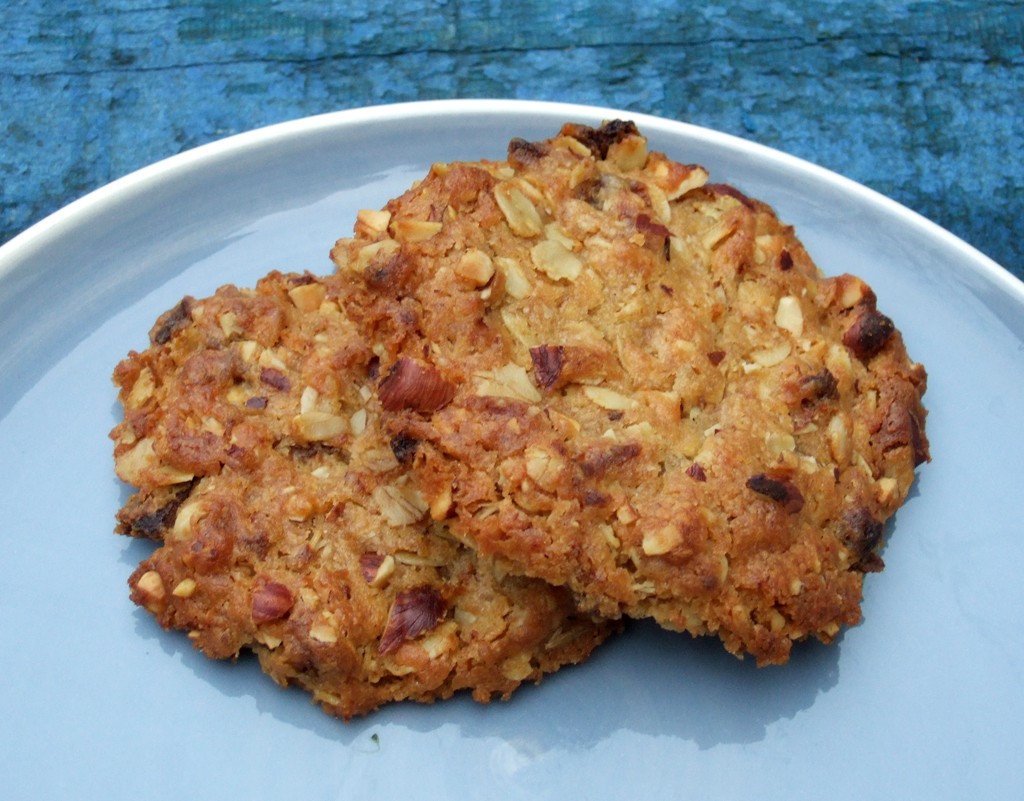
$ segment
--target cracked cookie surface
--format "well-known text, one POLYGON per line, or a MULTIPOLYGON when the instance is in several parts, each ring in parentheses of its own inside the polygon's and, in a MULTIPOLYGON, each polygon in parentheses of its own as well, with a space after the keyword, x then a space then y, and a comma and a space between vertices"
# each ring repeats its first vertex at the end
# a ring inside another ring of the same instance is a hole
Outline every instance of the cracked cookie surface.
POLYGON ((272 273, 250 291, 227 286, 203 301, 187 298, 156 321, 147 350, 131 353, 114 371, 125 418, 114 430, 116 472, 137 490, 118 515, 118 532, 156 540, 160 546, 131 574, 131 597, 166 628, 186 631, 193 644, 211 658, 234 658, 245 648, 256 653, 264 670, 278 683, 302 685, 328 713, 347 719, 394 700, 434 701, 467 689, 479 701, 508 697, 521 683, 581 660, 616 626, 577 612, 569 592, 530 578, 508 575, 455 540, 443 523, 431 521, 424 498, 405 475, 411 444, 380 430, 374 382, 377 359, 340 310, 338 280, 272 273))
POLYGON ((717 635, 733 654, 751 653, 761 664, 786 662, 793 642, 812 637, 829 643, 843 627, 859 623, 864 573, 881 570, 882 529, 908 495, 916 466, 929 458, 924 423, 925 368, 909 359, 899 330, 878 308, 871 287, 850 274, 825 278, 794 234, 768 206, 727 185, 709 183, 708 171, 648 150, 647 141, 631 123, 615 121, 596 128, 570 124, 548 142, 511 141, 506 162, 437 164, 415 187, 377 211, 361 212, 352 237, 339 240, 331 254, 341 275, 354 284, 345 309, 380 361, 379 397, 386 431, 408 443, 410 475, 434 518, 483 555, 500 560, 509 570, 571 588, 582 606, 608 617, 651 617, 670 629, 717 635))

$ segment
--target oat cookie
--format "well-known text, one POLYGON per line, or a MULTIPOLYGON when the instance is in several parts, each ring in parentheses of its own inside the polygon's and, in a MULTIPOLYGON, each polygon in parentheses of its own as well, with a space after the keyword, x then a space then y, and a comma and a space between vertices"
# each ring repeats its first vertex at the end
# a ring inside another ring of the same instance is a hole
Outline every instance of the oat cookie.
POLYGON ((706 170, 651 151, 635 125, 615 120, 598 128, 569 124, 548 142, 511 141, 506 162, 436 164, 422 181, 381 210, 361 212, 352 237, 337 241, 331 258, 355 286, 346 309, 381 362, 376 389, 389 434, 415 445, 409 469, 433 516, 483 555, 500 559, 511 570, 571 588, 583 606, 608 617, 649 616, 671 629, 719 636, 729 650, 766 664, 786 662, 793 642, 811 637, 827 642, 859 620, 863 576, 882 567, 879 551, 885 524, 907 497, 917 465, 929 458, 924 422, 925 369, 909 359, 901 336, 864 281, 849 275, 824 278, 794 234, 768 207, 730 186, 711 183, 706 170))
POLYGON ((130 576, 131 598, 152 613, 164 628, 185 630, 195 646, 212 658, 230 658, 250 648, 277 683, 304 686, 327 712, 346 719, 393 700, 434 701, 466 688, 480 701, 509 696, 519 684, 583 659, 614 627, 578 613, 568 592, 534 579, 503 575, 492 560, 480 559, 430 518, 425 500, 403 473, 415 444, 380 430, 373 386, 377 360, 339 309, 336 281, 272 274, 250 291, 227 286, 205 300, 186 299, 156 322, 146 351, 130 354, 114 372, 125 419, 113 430, 117 474, 138 489, 119 514, 119 532, 154 539, 162 544, 130 576))

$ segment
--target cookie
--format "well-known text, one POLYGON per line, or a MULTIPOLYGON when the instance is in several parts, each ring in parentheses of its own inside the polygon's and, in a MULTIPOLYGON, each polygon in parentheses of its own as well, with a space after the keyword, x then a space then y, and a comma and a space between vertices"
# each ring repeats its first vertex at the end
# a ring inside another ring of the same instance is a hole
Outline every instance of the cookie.
POLYGON ((508 570, 571 589, 582 607, 606 617, 651 617, 669 629, 720 636, 729 652, 753 655, 761 665, 787 662, 793 643, 810 637, 830 643, 844 627, 859 623, 864 574, 880 570, 884 527, 911 490, 916 467, 929 458, 924 422, 925 369, 909 358, 901 335, 865 282, 851 275, 824 277, 796 236, 769 207, 731 186, 710 182, 707 170, 652 151, 633 123, 614 121, 596 128, 569 123, 548 142, 511 141, 505 162, 436 164, 423 180, 380 210, 361 212, 352 237, 339 240, 331 253, 340 274, 353 284, 346 311, 381 361, 375 390, 388 434, 415 445, 409 473, 434 518, 484 557, 498 559, 508 570))
POLYGON ((118 476, 138 488, 118 515, 118 532, 160 542, 129 578, 132 600, 152 613, 164 628, 182 630, 205 655, 221 660, 251 649, 275 682, 303 686, 328 713, 346 719, 398 699, 430 702, 467 689, 478 701, 508 697, 520 684, 585 658, 616 626, 577 612, 569 592, 534 579, 507 575, 494 561, 479 557, 451 536, 443 523, 431 521, 426 501, 404 474, 415 445, 380 429, 374 382, 378 360, 340 310, 336 285, 307 276, 271 274, 250 291, 226 286, 205 301, 187 298, 152 327, 150 347, 123 360, 114 371, 125 418, 112 432, 118 476))

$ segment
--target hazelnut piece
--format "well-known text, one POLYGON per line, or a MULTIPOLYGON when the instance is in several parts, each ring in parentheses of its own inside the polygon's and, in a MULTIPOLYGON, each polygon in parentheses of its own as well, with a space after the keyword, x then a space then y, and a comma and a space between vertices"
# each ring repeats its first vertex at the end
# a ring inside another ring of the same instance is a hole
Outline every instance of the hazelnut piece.
POLYGON ((436 590, 429 586, 422 586, 399 592, 396 596, 389 613, 389 618, 379 644, 379 654, 384 655, 395 651, 407 640, 414 638, 420 634, 435 627, 445 613, 444 602, 436 590))
POLYGON ((383 408, 388 411, 407 409, 427 413, 439 410, 451 401, 455 393, 455 386, 444 378, 438 370, 432 366, 420 363, 407 357, 403 357, 398 360, 378 386, 378 396, 383 408))

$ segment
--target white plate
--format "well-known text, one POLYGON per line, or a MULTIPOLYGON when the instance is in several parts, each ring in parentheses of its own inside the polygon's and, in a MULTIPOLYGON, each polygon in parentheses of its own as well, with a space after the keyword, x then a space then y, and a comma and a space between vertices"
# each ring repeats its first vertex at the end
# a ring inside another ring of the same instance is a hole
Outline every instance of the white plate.
POLYGON ((953 236, 865 188, 775 151, 677 122, 588 107, 505 101, 450 101, 342 112, 259 130, 175 157, 114 183, 59 212, 0 249, 0 549, 0 769, 6 798, 376 798, 569 799, 1020 798, 1024 782, 1024 541, 1020 510, 1024 441, 1024 285, 953 236), (151 322, 185 294, 206 295, 225 282, 251 284, 270 269, 329 271, 328 248, 349 231, 358 207, 377 207, 439 160, 502 158, 509 138, 547 139, 567 120, 590 122, 624 114, 637 122, 658 150, 709 166, 713 177, 773 203, 827 273, 853 272, 867 279, 930 375, 928 431, 934 455, 892 529, 885 572, 866 578, 865 621, 833 647, 802 646, 787 667, 761 670, 727 656, 715 642, 664 633, 642 624, 598 651, 590 661, 518 693, 509 704, 477 705, 465 698, 432 706, 396 705, 346 726, 323 715, 300 690, 279 690, 247 658, 235 665, 207 661, 178 633, 164 633, 128 600, 125 579, 149 548, 111 534, 114 513, 127 494, 114 478, 107 432, 119 415, 109 375, 127 349, 144 347, 151 322))

